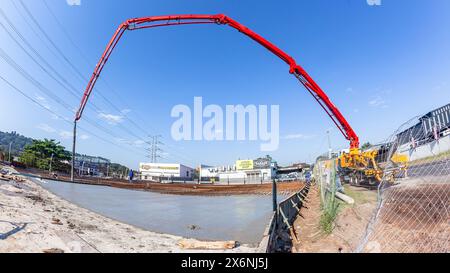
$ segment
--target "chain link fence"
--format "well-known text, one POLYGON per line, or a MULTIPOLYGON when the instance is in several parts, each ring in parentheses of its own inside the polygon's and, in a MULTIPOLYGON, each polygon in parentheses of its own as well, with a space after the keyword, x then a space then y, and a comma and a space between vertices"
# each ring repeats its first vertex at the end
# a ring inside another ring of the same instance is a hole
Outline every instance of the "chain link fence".
POLYGON ((378 159, 384 171, 383 179, 378 189, 378 207, 367 229, 366 234, 357 251, 373 253, 448 253, 450 249, 450 138, 447 128, 433 118, 427 118, 413 119, 400 127, 381 148, 378 159), (401 168, 395 159, 403 158, 406 162, 406 168, 401 168))
POLYGON ((313 172, 315 186, 319 189, 321 205, 321 216, 319 225, 325 234, 331 234, 334 228, 336 218, 338 217, 340 202, 336 199, 336 194, 343 189, 337 168, 337 163, 336 159, 323 159, 316 162, 313 172))
POLYGON ((335 168, 335 160, 318 160, 315 165, 313 171, 314 182, 319 189, 320 190, 321 202, 323 204, 327 202, 327 200, 332 200, 328 195, 336 191, 335 183, 331 182, 335 180, 336 173, 335 168))

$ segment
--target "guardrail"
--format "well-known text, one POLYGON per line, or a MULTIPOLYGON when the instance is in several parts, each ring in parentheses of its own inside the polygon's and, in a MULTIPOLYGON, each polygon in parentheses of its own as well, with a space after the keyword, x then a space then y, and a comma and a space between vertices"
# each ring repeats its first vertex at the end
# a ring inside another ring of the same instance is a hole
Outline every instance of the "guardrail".
POLYGON ((266 229, 263 239, 259 246, 260 252, 272 253, 283 252, 289 252, 292 247, 292 238, 296 236, 295 229, 293 225, 302 208, 306 198, 308 195, 311 185, 309 182, 301 191, 292 195, 277 205, 277 208, 272 217, 269 224, 266 229))

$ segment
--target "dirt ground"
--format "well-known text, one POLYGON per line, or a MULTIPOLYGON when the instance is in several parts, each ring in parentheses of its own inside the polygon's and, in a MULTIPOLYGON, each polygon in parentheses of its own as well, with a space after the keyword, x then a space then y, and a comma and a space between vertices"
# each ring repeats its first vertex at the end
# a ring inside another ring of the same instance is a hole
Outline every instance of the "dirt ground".
MULTIPOLYGON (((77 183, 108 186, 134 190, 143 190, 166 194, 187 195, 219 196, 228 195, 243 195, 247 194, 266 195, 272 195, 272 183, 258 184, 236 185, 224 185, 188 184, 176 183, 172 184, 150 183, 129 183, 124 181, 120 181, 101 179, 85 179, 76 179, 77 183)), ((278 183, 277 188, 280 195, 289 195, 297 192, 304 187, 304 182, 287 182, 285 183, 278 183)), ((19 170, 23 173, 28 173, 40 176, 45 179, 50 178, 47 174, 30 170, 19 170)), ((58 179, 64 181, 69 182, 69 177, 60 176, 58 179)))
POLYGON ((95 252, 118 253, 126 252, 144 253, 155 252, 159 253, 176 252, 207 252, 248 253, 260 251, 258 249, 243 245, 231 250, 206 251, 201 250, 193 251, 182 249, 178 245, 183 238, 176 236, 146 231, 108 218, 79 207, 56 196, 29 180, 22 182, 0 180, 0 253, 40 253, 45 252, 86 253, 95 252))
POLYGON ((364 236, 368 224, 376 208, 377 202, 377 196, 376 191, 372 191, 362 188, 346 186, 346 194, 355 200, 355 205, 340 204, 339 214, 335 222, 335 227, 333 231, 330 235, 325 234, 320 227, 321 208, 320 205, 320 195, 317 187, 312 187, 307 200, 302 209, 301 214, 294 223, 298 240, 293 239, 293 253, 349 253, 354 252, 364 236))
MULTIPOLYGON (((225 195, 244 195, 248 194, 261 195, 272 195, 272 184, 252 185, 204 185, 182 184, 171 184, 149 183, 135 185, 131 185, 127 183, 111 183, 113 187, 132 189, 138 189, 167 194, 190 195, 216 196, 225 195)), ((299 191, 299 190, 304 187, 304 182, 291 182, 287 183, 278 183, 277 186, 278 193, 282 195, 289 195, 299 191)))
POLYGON ((411 179, 403 182, 403 183, 385 190, 384 195, 384 200, 377 220, 374 225, 373 230, 363 251, 366 252, 401 253, 447 253, 450 249, 450 185, 448 177, 436 177, 425 179, 411 179))

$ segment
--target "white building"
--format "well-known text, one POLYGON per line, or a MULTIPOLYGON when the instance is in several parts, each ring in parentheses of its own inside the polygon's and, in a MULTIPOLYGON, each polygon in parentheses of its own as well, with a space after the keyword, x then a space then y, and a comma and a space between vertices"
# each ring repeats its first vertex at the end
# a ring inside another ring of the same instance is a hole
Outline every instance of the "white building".
POLYGON ((181 164, 173 163, 175 164, 165 163, 141 163, 139 169, 141 176, 141 180, 158 181, 162 178, 175 178, 188 179, 192 179, 194 173, 194 169, 181 164))
POLYGON ((203 180, 204 179, 214 179, 218 182, 222 182, 227 183, 227 182, 234 183, 248 182, 248 183, 265 181, 269 181, 276 177, 276 163, 272 162, 271 158, 262 158, 255 160, 238 160, 235 165, 214 167, 206 166, 202 166, 200 173, 203 180))

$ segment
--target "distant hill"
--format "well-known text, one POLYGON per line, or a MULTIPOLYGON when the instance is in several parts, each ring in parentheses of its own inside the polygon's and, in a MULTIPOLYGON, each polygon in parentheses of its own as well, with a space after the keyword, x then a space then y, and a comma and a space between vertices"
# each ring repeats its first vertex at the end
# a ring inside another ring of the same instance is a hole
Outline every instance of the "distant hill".
POLYGON ((3 150, 6 154, 9 150, 9 146, 11 142, 11 153, 13 156, 17 156, 22 152, 26 145, 28 145, 32 143, 33 139, 21 135, 14 132, 9 133, 7 132, 1 132, 0 130, 0 150, 3 150))
MULTIPOLYGON (((11 148, 11 156, 19 156, 26 146, 32 143, 34 139, 26 137, 17 133, 18 132, 13 132, 9 133, 0 131, 0 153, 2 150, 7 157, 10 143, 12 143, 11 148)), ((127 170, 127 167, 116 163, 110 163, 110 170, 113 172, 122 172, 123 170, 127 170)), ((108 159, 100 157, 95 158, 101 159, 105 161, 109 161, 108 159)))

